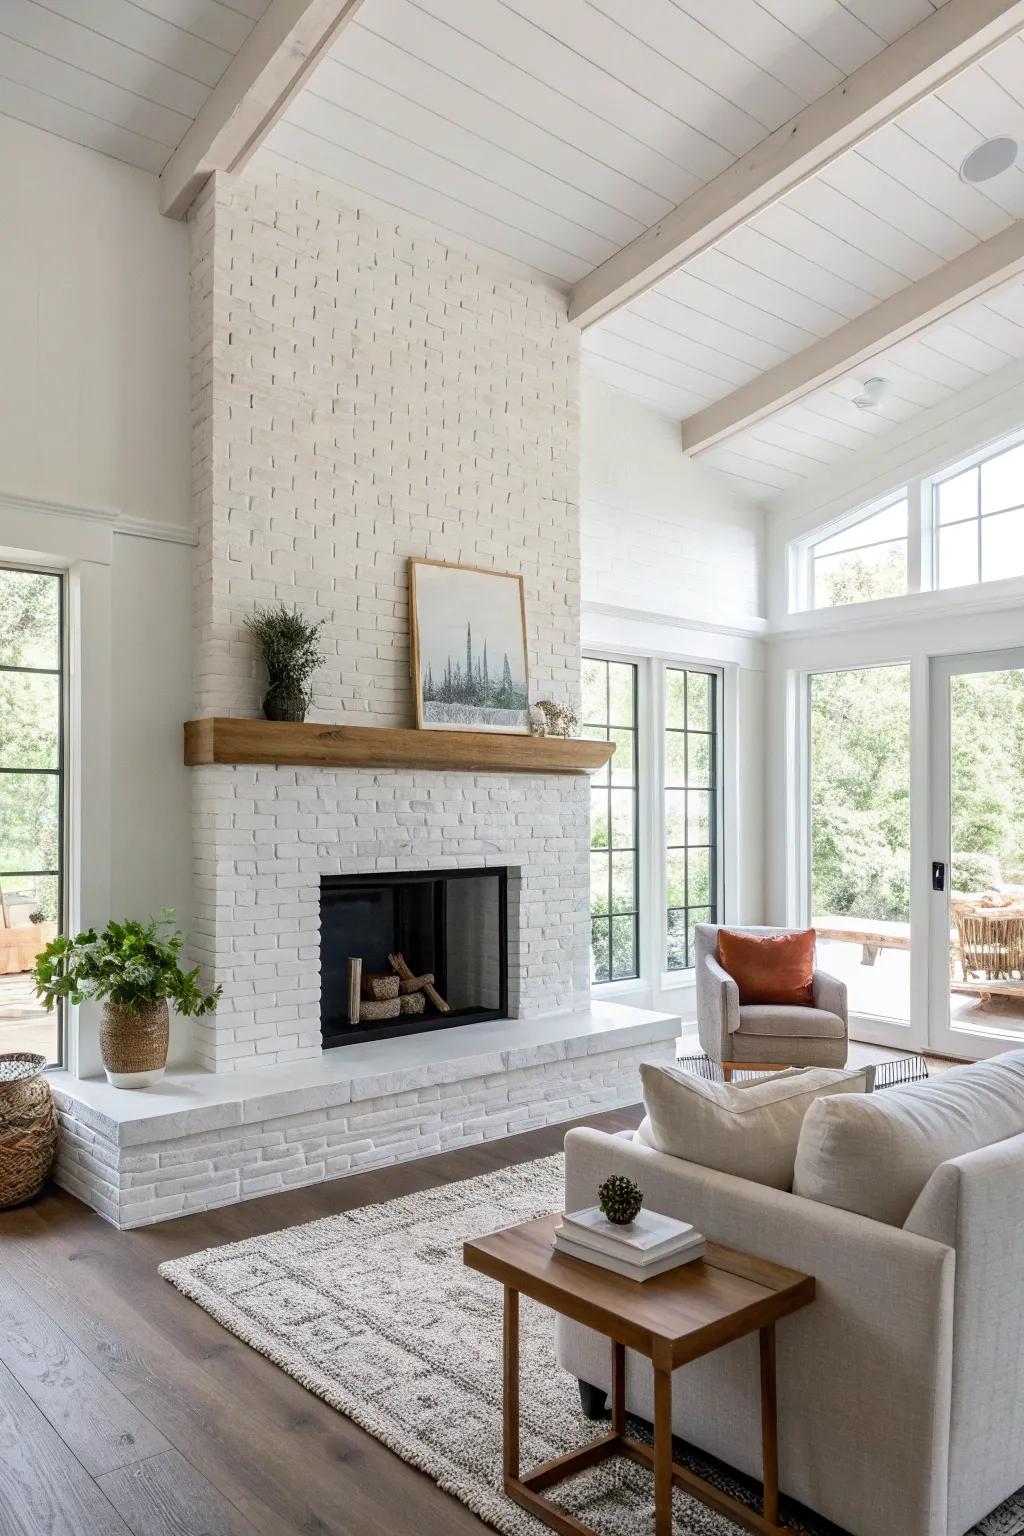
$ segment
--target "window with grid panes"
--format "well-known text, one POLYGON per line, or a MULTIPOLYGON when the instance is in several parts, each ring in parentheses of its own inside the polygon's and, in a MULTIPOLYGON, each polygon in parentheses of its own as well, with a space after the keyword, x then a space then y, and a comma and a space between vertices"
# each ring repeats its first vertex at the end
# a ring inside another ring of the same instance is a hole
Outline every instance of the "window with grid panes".
POLYGON ((25 1051, 41 1054, 52 1064, 63 1060, 63 1023, 61 1011, 48 1015, 35 997, 32 972, 35 956, 60 929, 63 907, 64 710, 63 695, 63 578, 56 573, 0 567, 0 925, 7 934, 7 962, 0 979, 0 1052, 25 1051))
POLYGON ((667 666, 665 670, 664 811, 667 911, 666 970, 689 970, 694 964, 694 929, 697 923, 717 921, 717 761, 716 732, 718 678, 715 674, 667 666))
POLYGON ((1024 443, 994 455, 958 473, 938 481, 933 488, 936 561, 935 585, 942 589, 1024 575, 1024 443))
POLYGON ((630 663, 592 658, 583 658, 583 733, 587 738, 613 741, 616 749, 608 765, 591 779, 591 870, 592 978, 595 983, 634 978, 639 975, 638 910, 638 810, 637 667, 630 663))

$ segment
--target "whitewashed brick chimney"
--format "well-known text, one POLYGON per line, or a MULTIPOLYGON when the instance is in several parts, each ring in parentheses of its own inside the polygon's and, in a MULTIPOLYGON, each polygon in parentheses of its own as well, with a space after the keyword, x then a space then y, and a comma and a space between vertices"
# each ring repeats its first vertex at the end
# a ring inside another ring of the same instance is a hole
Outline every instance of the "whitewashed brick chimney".
MULTIPOLYGON (((525 580, 532 697, 578 698, 580 612, 578 331, 567 323, 565 296, 434 241, 375 223, 315 186, 283 177, 259 156, 243 178, 214 177, 193 210, 192 328, 195 508, 199 529, 194 591, 196 713, 258 715, 263 681, 242 621, 260 603, 282 600, 328 622, 310 719, 411 727, 406 561, 415 555, 523 573, 525 580)), ((528 1015, 577 1007, 588 1001, 588 785, 580 778, 212 767, 194 770, 195 954, 226 995, 215 1019, 195 1027, 200 1060, 215 1071, 299 1059, 319 1053, 319 882, 321 874, 488 864, 510 866, 510 1012, 528 1015)))

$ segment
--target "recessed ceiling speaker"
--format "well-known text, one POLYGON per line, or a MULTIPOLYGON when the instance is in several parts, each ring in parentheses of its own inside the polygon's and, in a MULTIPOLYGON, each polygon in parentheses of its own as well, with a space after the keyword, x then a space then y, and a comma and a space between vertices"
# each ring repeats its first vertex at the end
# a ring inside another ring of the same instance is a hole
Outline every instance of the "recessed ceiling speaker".
POLYGON ((958 174, 965 183, 974 184, 985 182, 1001 174, 1013 166, 1017 159, 1019 148, 1017 141, 1009 136, 999 136, 983 141, 964 158, 958 174))
POLYGON ((873 409, 880 405, 887 395, 890 387, 889 380, 883 377, 876 376, 865 380, 859 393, 853 397, 853 404, 859 409, 864 410, 873 409))

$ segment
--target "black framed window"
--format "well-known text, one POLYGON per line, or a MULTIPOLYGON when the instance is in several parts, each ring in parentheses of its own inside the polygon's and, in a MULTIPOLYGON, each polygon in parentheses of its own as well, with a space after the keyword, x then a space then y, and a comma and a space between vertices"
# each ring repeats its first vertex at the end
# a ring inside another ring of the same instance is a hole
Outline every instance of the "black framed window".
POLYGON ((54 1065, 64 1062, 64 1024, 62 1011, 48 1015, 35 997, 31 973, 36 953, 63 927, 64 900, 65 710, 64 671, 64 578, 57 573, 0 566, 0 1051, 24 1050, 41 1053, 54 1065))
POLYGON ((638 670, 634 664, 597 658, 583 658, 583 735, 588 738, 613 741, 617 747, 609 764, 591 779, 591 893, 592 979, 596 983, 635 978, 639 975, 638 738, 637 706, 638 670))
POLYGON ((669 972, 691 969, 694 964, 694 929, 697 923, 717 921, 718 863, 718 676, 712 673, 668 666, 665 670, 664 797, 665 868, 667 908, 666 968, 669 972))

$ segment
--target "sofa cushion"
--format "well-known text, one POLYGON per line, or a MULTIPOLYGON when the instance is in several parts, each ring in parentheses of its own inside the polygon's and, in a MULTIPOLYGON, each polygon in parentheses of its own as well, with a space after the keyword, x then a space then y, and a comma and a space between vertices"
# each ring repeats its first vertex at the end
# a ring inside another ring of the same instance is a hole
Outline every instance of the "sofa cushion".
POLYGON ((834 1098, 812 1103, 803 1122, 796 1157, 793 1190, 798 1195, 894 1225, 902 1225, 935 1169, 947 1160, 1024 1132, 1024 1050, 946 1071, 923 1083, 894 1088, 862 1099, 834 1098))
POLYGON ((845 1036, 846 1027, 842 1018, 829 1011, 817 1008, 755 1004, 740 1007, 740 1033, 750 1036, 784 1036, 792 1038, 820 1038, 837 1039, 845 1036))
POLYGON ((752 1004, 772 1004, 810 1007, 813 1003, 813 979, 815 934, 813 929, 767 936, 733 931, 720 927, 717 938, 717 956, 719 963, 738 985, 740 1006, 752 1004))
POLYGON ((866 1092, 866 1069, 804 1068, 783 1072, 741 1084, 715 1083, 679 1070, 652 1064, 640 1065, 647 1119, 642 1139, 664 1153, 775 1188, 790 1189, 802 1119, 815 1098, 823 1094, 866 1092))

